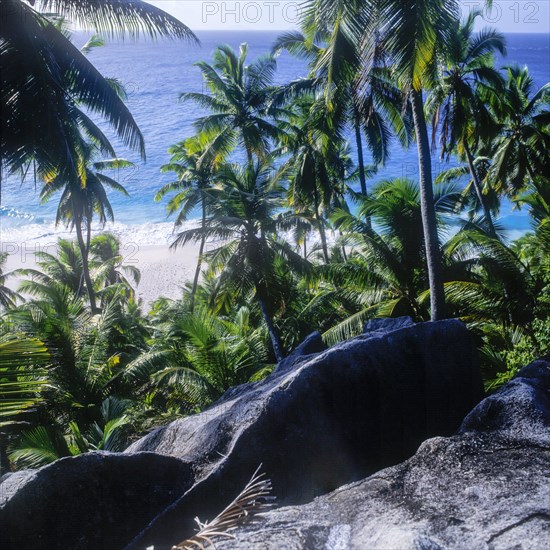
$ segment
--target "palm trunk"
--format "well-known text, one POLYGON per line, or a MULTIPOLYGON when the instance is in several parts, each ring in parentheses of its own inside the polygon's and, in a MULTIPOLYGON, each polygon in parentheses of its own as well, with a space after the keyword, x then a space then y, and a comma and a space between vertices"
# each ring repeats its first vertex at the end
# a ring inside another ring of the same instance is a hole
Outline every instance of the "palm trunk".
POLYGON ((411 101, 418 153, 421 207, 425 246, 430 292, 431 320, 435 321, 445 318, 445 299, 442 272, 442 262, 437 230, 437 225, 433 191, 432 174, 430 148, 423 106, 422 92, 412 90, 411 95, 411 101))
POLYGON ((82 261, 84 278, 90 303, 90 308, 93 315, 99 312, 99 311, 96 305, 95 294, 93 288, 89 270, 88 255, 89 250, 86 246, 82 232, 82 219, 78 216, 75 222, 75 226, 77 235, 77 239, 82 257, 82 261))
MULTIPOLYGON (((354 106, 354 123, 355 135, 358 159, 358 164, 361 192, 364 197, 368 196, 366 184, 366 179, 361 134, 361 130, 358 118, 358 114, 356 109, 354 106)), ((371 222, 371 217, 367 215, 365 221, 369 229, 372 227, 371 222)))
POLYGON ((248 148, 250 147, 246 147, 247 161, 249 166, 250 165, 253 163, 253 158, 252 151, 248 148))
POLYGON ((257 284, 256 291, 256 298, 258 301, 272 344, 273 349, 277 362, 279 362, 285 358, 283 345, 278 331, 274 324, 272 319, 268 312, 267 306, 258 286, 257 284))
POLYGON ((354 118, 353 122, 354 126, 358 161, 359 176, 360 180, 361 192, 364 196, 367 196, 366 179, 364 163, 363 151, 360 125, 358 115, 357 109, 354 105, 354 118))
MULTIPOLYGON (((345 247, 345 243, 343 243, 341 249, 342 249, 342 253, 344 261, 347 262, 348 260, 347 253, 345 247)), ((343 238, 343 234, 340 230, 340 237, 343 238)))
MULTIPOLYGON (((203 233, 200 243, 199 252, 196 269, 194 277, 191 295, 190 310, 193 314, 194 308, 195 298, 201 269, 202 261, 202 257, 206 239, 206 237, 203 233)), ((206 224, 206 206, 203 198, 202 205, 202 221, 201 226, 204 231, 206 224)))
POLYGON ((325 230, 324 227, 324 223, 320 216, 319 209, 319 203, 317 189, 314 189, 313 196, 314 200, 315 216, 317 223, 319 231, 321 242, 324 260, 327 265, 329 262, 329 258, 328 249, 325 230))
POLYGON ((483 193, 482 186, 476 168, 475 168, 473 156, 466 142, 464 142, 464 147, 466 154, 470 172, 476 193, 482 207, 491 237, 496 239, 497 237, 490 210, 486 202, 486 198, 483 193))

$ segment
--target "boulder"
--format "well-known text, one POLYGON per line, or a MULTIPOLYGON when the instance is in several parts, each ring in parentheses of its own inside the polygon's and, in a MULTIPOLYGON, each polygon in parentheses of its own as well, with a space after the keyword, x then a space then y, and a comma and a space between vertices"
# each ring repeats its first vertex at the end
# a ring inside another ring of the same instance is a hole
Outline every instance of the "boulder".
POLYGON ((167 547, 195 530, 194 517, 212 518, 240 491, 261 462, 272 480, 275 494, 282 504, 300 504, 410 457, 427 437, 455 433, 465 415, 482 399, 482 386, 476 353, 465 326, 457 320, 447 320, 434 323, 377 325, 376 329, 324 351, 320 335, 313 335, 266 380, 233 388, 207 410, 158 429, 132 445, 123 455, 95 454, 61 460, 19 480, 9 477, 0 487, 7 497, 0 507, 2 525, 9 525, 12 548, 25 549, 36 536, 48 541, 47 548, 86 548, 109 541, 105 548, 143 549, 154 543, 156 550, 167 547), (162 459, 167 465, 177 474, 165 475, 162 459), (63 505, 51 510, 58 499, 63 505))
POLYGON ((131 446, 128 452, 151 451, 181 458, 193 464, 199 480, 191 490, 154 520, 128 548, 143 548, 154 543, 160 548, 194 529, 193 517, 211 517, 237 494, 260 463, 272 480, 275 494, 280 502, 289 504, 309 502, 314 498, 411 456, 425 439, 434 435, 450 435, 456 431, 465 415, 482 398, 482 384, 475 351, 465 326, 456 319, 387 329, 378 326, 375 334, 365 334, 337 345, 325 351, 293 357, 293 368, 279 370, 262 382, 241 386, 230 391, 216 404, 199 415, 176 421, 152 433, 131 446))
POLYGON ((393 331, 412 326, 415 324, 413 320, 410 316, 401 316, 403 317, 373 319, 369 320, 364 324, 363 333, 372 337, 379 336, 393 331))
POLYGON ((112 550, 123 547, 145 525, 192 486, 194 478, 191 466, 178 459, 149 453, 127 455, 102 452, 94 452, 74 457, 64 458, 35 471, 24 471, 4 476, 0 485, 0 545, 3 550, 59 550, 101 548, 112 550))
POLYGON ((549 548, 550 532, 550 362, 541 360, 522 369, 514 380, 480 403, 464 420, 458 435, 447 438, 438 437, 425 441, 413 457, 401 464, 382 470, 362 481, 345 486, 306 505, 285 507, 265 514, 262 522, 240 528, 232 533, 238 538, 216 543, 217 550, 326 549, 429 550, 450 549, 527 549, 540 550, 549 548))

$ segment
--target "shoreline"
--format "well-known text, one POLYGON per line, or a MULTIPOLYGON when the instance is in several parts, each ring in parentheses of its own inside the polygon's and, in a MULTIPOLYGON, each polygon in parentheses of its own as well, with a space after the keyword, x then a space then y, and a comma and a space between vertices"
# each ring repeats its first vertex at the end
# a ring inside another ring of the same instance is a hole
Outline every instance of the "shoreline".
MULTIPOLYGON (((133 285, 140 300, 144 313, 148 313, 153 302, 162 297, 177 299, 181 297, 185 283, 192 280, 197 263, 199 244, 189 244, 176 250, 171 250, 168 244, 150 245, 139 245, 131 243, 121 245, 122 253, 124 260, 123 265, 137 267, 142 275, 139 285, 133 285)), ((36 269, 37 265, 34 255, 34 250, 22 248, 19 252, 9 253, 6 261, 5 268, 5 273, 21 268, 36 269)), ((7 287, 13 290, 17 290, 21 280, 19 276, 9 277, 6 283, 7 287)), ((53 252, 49 245, 48 252, 53 252)))
MULTIPOLYGON (((138 225, 127 225, 119 223, 109 223, 103 228, 97 227, 93 228, 93 235, 109 232, 115 235, 120 241, 120 251, 126 265, 137 267, 141 273, 140 283, 134 286, 144 312, 148 313, 153 302, 160 298, 179 299, 182 295, 182 289, 187 282, 192 281, 198 257, 199 243, 189 243, 174 250, 169 248, 174 236, 174 222, 149 222, 138 225)), ((31 224, 6 227, 0 219, 0 252, 8 252, 5 268, 5 273, 21 268, 36 268, 35 252, 40 251, 55 253, 58 239, 75 240, 75 233, 61 227, 56 227, 52 224, 31 224)), ((514 240, 523 235, 528 231, 511 229, 506 232, 508 240, 514 240)), ((14 277, 7 280, 6 287, 17 291, 21 277, 14 277)), ((184 223, 180 230, 186 229, 196 226, 198 220, 192 219, 184 223)), ((312 236, 308 240, 312 245, 317 240, 312 236)), ((211 242, 207 249, 219 243, 211 242)))

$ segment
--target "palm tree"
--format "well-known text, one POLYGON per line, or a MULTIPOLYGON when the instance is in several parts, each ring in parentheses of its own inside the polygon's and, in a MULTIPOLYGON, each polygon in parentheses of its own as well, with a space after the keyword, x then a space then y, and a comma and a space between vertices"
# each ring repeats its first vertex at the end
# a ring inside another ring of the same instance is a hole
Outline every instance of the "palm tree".
POLYGON ((312 112, 313 100, 304 98, 295 104, 295 114, 291 115, 283 143, 282 153, 291 155, 284 165, 290 174, 290 183, 288 191, 288 201, 296 214, 307 214, 311 209, 317 230, 319 231, 323 256, 325 263, 330 262, 325 228, 327 224, 326 217, 335 208, 345 206, 346 181, 352 172, 352 166, 344 144, 338 140, 326 125, 326 118, 318 112, 312 112))
POLYGON ((188 408, 204 407, 220 396, 232 386, 247 382, 262 372, 268 355, 265 343, 265 331, 255 323, 249 308, 242 306, 230 316, 213 315, 203 305, 192 312, 181 310, 181 303, 168 303, 161 307, 153 321, 156 331, 151 348, 129 363, 125 370, 125 377, 135 382, 146 382, 151 380, 156 387, 169 390, 180 403, 188 402, 188 408))
POLYGON ((94 284, 102 295, 102 300, 105 304, 110 298, 107 294, 108 290, 113 289, 122 288, 125 295, 133 301, 135 298, 135 291, 132 284, 138 285, 141 277, 140 271, 136 266, 125 263, 122 255, 120 240, 113 234, 108 232, 104 232, 93 237, 90 242, 90 265, 94 271, 94 284))
POLYGON ((435 143, 437 131, 440 127, 441 155, 448 157, 455 148, 460 156, 465 156, 474 189, 483 211, 490 235, 497 237, 489 205, 483 189, 483 183, 476 167, 474 151, 478 147, 480 139, 487 138, 493 125, 486 105, 478 92, 479 87, 491 86, 498 91, 502 86, 502 78, 493 65, 495 51, 505 55, 505 40, 502 34, 492 29, 486 29, 474 35, 473 30, 475 21, 482 13, 474 9, 463 23, 454 22, 450 43, 443 53, 442 72, 427 100, 427 109, 433 115, 432 143, 435 143))
MULTIPOLYGON (((348 12, 351 26, 357 17, 357 9, 366 15, 360 19, 362 28, 360 33, 363 70, 359 85, 368 86, 372 66, 376 66, 381 52, 385 53, 391 61, 396 81, 410 102, 418 152, 419 172, 424 237, 426 244, 426 257, 430 286, 431 318, 435 320, 443 318, 445 299, 443 285, 441 252, 438 240, 436 217, 434 205, 430 147, 424 110, 423 90, 430 88, 434 84, 437 54, 449 44, 453 20, 457 17, 458 9, 457 0, 412 0, 404 3, 400 0, 369 0, 365 2, 345 3, 339 13, 343 16, 348 12)), ((320 25, 325 15, 336 3, 319 0, 310 0, 306 5, 306 18, 314 25, 320 25)))
POLYGON ((11 458, 33 467, 61 457, 84 451, 81 445, 76 450, 71 444, 78 435, 75 430, 82 433, 89 442, 105 440, 99 433, 111 438, 114 430, 122 427, 122 420, 109 424, 113 417, 105 418, 105 399, 118 397, 122 389, 117 374, 124 366, 125 353, 129 346, 120 343, 122 310, 118 296, 105 305, 101 315, 92 316, 88 308, 69 288, 58 282, 51 281, 47 284, 31 284, 25 289, 33 296, 25 304, 9 311, 7 318, 13 331, 22 330, 45 343, 49 351, 49 361, 53 367, 48 370, 48 384, 43 387, 41 394, 44 406, 38 407, 32 423, 36 427, 23 434, 23 440, 11 458))
MULTIPOLYGON (((335 225, 345 231, 350 242, 354 244, 354 252, 348 262, 320 267, 318 276, 334 284, 333 293, 355 304, 356 310, 344 320, 326 333, 328 339, 333 342, 357 333, 365 319, 378 316, 389 316, 410 315, 419 320, 425 320, 428 316, 422 295, 430 285, 424 268, 426 251, 424 243, 419 185, 411 180, 398 179, 379 183, 367 199, 361 198, 358 216, 342 210, 336 213, 333 217, 335 225), (377 230, 365 222, 371 217, 377 230)), ((455 212, 461 196, 457 187, 441 185, 436 188, 435 205, 438 216, 438 224, 442 229, 447 217, 455 212)), ((459 264, 450 255, 445 260, 444 278, 449 280, 464 277, 469 262, 459 264)))
POLYGON ((130 419, 124 410, 128 407, 128 403, 113 396, 109 396, 101 404, 101 418, 82 429, 75 421, 71 421, 64 433, 62 429, 58 427, 40 425, 24 432, 19 441, 9 455, 10 460, 18 467, 25 468, 38 468, 66 456, 75 456, 92 451, 99 451, 122 452, 127 444, 123 429, 129 424, 130 419))
MULTIPOLYGON (((167 205, 168 215, 177 214, 174 224, 175 228, 181 227, 196 206, 200 205, 201 211, 201 228, 205 228, 209 204, 212 200, 212 187, 215 176, 215 171, 212 161, 204 157, 204 153, 200 151, 192 152, 190 150, 199 138, 194 138, 182 142, 170 148, 171 162, 161 167, 162 172, 173 172, 178 179, 162 187, 155 196, 155 200, 159 201, 169 193, 176 193, 170 199, 167 205)), ((198 258, 194 276, 191 294, 190 310, 193 311, 195 298, 201 270, 203 254, 207 235, 203 235, 200 241, 198 258)), ((170 246, 177 249, 177 240, 170 246)))
POLYGON ((34 0, 4 0, 2 4, 2 16, 0 20, 0 52, 2 79, 0 94, 0 124, 3 130, 0 143, 1 167, 13 172, 23 168, 33 160, 39 173, 50 174, 54 171, 63 171, 65 177, 75 177, 82 165, 80 156, 84 145, 76 129, 82 127, 101 142, 104 152, 114 156, 112 148, 99 128, 79 107, 104 117, 124 143, 144 154, 143 138, 132 116, 115 90, 84 55, 44 13, 56 12, 85 27, 90 25, 100 33, 136 36, 140 33, 193 39, 194 35, 185 25, 157 8, 139 0, 130 2, 85 0, 78 2, 67 0, 42 0, 35 6, 34 0))
POLYGON ((46 367, 50 357, 47 349, 43 343, 39 340, 20 333, 9 332, 0 336, 0 475, 6 472, 9 462, 7 456, 7 444, 10 433, 17 424, 22 414, 31 412, 42 400, 40 393, 47 381, 47 372, 46 367))
MULTIPOLYGON (((436 216, 434 202, 430 147, 424 110, 423 90, 432 87, 435 79, 434 70, 438 53, 448 47, 452 34, 453 22, 457 17, 457 2, 453 0, 413 0, 405 5, 399 0, 385 0, 378 3, 380 7, 379 20, 384 26, 385 46, 394 65, 396 78, 402 88, 407 94, 411 103, 418 153, 420 192, 427 267, 430 286, 431 320, 438 320, 445 317, 445 298, 443 284, 443 268, 437 230, 436 216)), ((376 34, 370 38, 369 51, 374 53, 376 34)))
POLYGON ((409 140, 407 113, 402 111, 403 103, 401 94, 390 81, 387 70, 382 66, 372 68, 369 77, 369 85, 359 88, 358 83, 361 65, 359 42, 363 14, 360 9, 353 11, 338 1, 330 5, 336 11, 331 15, 334 25, 329 25, 328 14, 324 12, 322 22, 318 21, 314 24, 306 18, 302 24, 305 34, 295 31, 284 33, 277 39, 272 49, 275 54, 284 49, 298 57, 309 61, 310 73, 308 79, 299 79, 279 88, 275 95, 274 101, 293 99, 307 93, 316 97, 324 111, 335 139, 340 139, 344 125, 349 125, 354 133, 357 152, 357 162, 361 193, 367 196, 366 179, 380 164, 384 164, 388 158, 391 133, 388 121, 403 145, 407 147, 409 140), (366 167, 363 152, 363 133, 373 158, 374 169, 366 167))
POLYGON ((270 140, 275 140, 281 136, 281 128, 269 120, 271 114, 278 114, 269 112, 270 96, 273 88, 272 84, 276 63, 272 56, 263 56, 246 66, 247 44, 241 44, 238 55, 228 45, 219 46, 214 53, 212 65, 202 61, 196 64, 200 68, 204 80, 211 93, 190 92, 181 94, 180 99, 184 101, 192 101, 213 112, 196 120, 195 127, 201 136, 203 155, 212 156, 217 165, 240 143, 244 147, 248 162, 252 162, 253 154, 262 159, 267 155, 270 140), (206 141, 208 146, 204 147, 206 141))
POLYGON ((276 258, 281 257, 296 269, 306 270, 306 262, 285 242, 276 237, 278 229, 291 227, 293 221, 279 212, 283 205, 284 190, 279 183, 284 174, 281 170, 274 172, 270 164, 258 162, 247 166, 227 165, 221 168, 217 178, 223 193, 213 207, 204 229, 200 227, 181 232, 176 239, 179 245, 191 240, 200 241, 204 236, 222 239, 227 242, 206 255, 210 269, 220 273, 219 283, 222 288, 230 289, 234 296, 243 296, 253 292, 267 327, 276 359, 279 361, 285 356, 279 332, 273 320, 276 301, 273 289, 277 287, 273 266, 276 258))
POLYGON ((46 287, 59 285, 66 288, 77 297, 81 297, 84 291, 82 257, 79 246, 72 241, 64 239, 58 239, 55 248, 55 253, 48 252, 44 249, 35 252, 35 258, 39 269, 21 269, 20 274, 31 278, 22 280, 18 289, 26 294, 36 295, 41 293, 46 287))
POLYGON ((4 267, 8 258, 8 253, 2 252, 0 255, 0 308, 8 309, 14 306, 17 300, 22 298, 19 294, 11 289, 6 284, 7 280, 12 276, 17 274, 17 271, 5 272, 4 267))
POLYGON ((550 110, 547 105, 550 100, 550 82, 534 92, 533 87, 533 80, 526 68, 515 67, 506 67, 506 80, 505 89, 500 92, 488 91, 489 100, 500 129, 492 146, 494 162, 491 167, 489 176, 497 189, 505 191, 512 195, 523 189, 529 181, 537 188, 544 188, 550 181, 547 172, 548 158, 550 154, 550 110))
POLYGON ((40 194, 40 202, 47 202, 54 194, 61 192, 56 219, 56 224, 63 223, 68 227, 75 228, 82 259, 82 271, 92 313, 98 313, 92 279, 89 267, 89 255, 93 216, 97 216, 99 223, 104 226, 107 221, 114 221, 114 213, 106 192, 105 186, 129 196, 124 187, 112 178, 101 172, 107 169, 118 169, 134 165, 123 159, 116 159, 93 161, 94 150, 93 146, 88 146, 84 153, 85 159, 84 173, 79 177, 66 179, 62 174, 54 175, 51 179, 47 179, 40 194))

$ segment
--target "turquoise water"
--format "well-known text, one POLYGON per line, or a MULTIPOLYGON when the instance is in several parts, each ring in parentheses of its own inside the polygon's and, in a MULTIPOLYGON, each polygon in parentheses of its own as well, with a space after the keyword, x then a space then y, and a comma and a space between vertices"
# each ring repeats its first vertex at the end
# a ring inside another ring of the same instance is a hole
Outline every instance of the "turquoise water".
MULTIPOLYGON (((146 162, 141 162, 135 153, 129 152, 119 145, 117 149, 119 154, 137 163, 134 168, 122 171, 115 175, 131 194, 130 199, 112 193, 111 197, 120 230, 128 231, 136 241, 150 242, 168 235, 164 204, 154 202, 153 197, 158 188, 170 180, 170 175, 160 174, 159 167, 170 160, 167 151, 169 146, 193 134, 192 122, 202 113, 192 103, 182 104, 177 101, 181 91, 202 91, 202 81, 199 69, 192 64, 199 60, 209 60, 214 49, 218 44, 227 43, 236 48, 243 42, 249 43, 249 60, 267 52, 277 36, 278 32, 241 32, 213 31, 199 33, 200 47, 176 41, 142 42, 112 42, 92 52, 89 57, 104 75, 120 79, 126 86, 129 96, 128 104, 145 137, 147 157, 146 162)), ((31 238, 38 233, 49 234, 54 218, 55 202, 40 206, 32 177, 23 183, 18 178, 12 178, 3 185, 1 207, 3 239, 13 231, 20 239, 25 233, 31 238)), ((538 87, 550 80, 550 62, 549 35, 528 35, 508 34, 508 57, 498 65, 516 63, 528 65, 538 87)), ((416 148, 404 150, 396 143, 392 148, 390 161, 369 184, 392 177, 404 176, 417 178, 416 148)), ((308 74, 304 63, 283 53, 278 59, 276 82, 283 83, 308 74)), ((529 228, 529 219, 526 212, 513 211, 508 203, 502 209, 501 222, 514 233, 529 228)), ((440 162, 436 152, 433 157, 434 172, 449 167, 440 162)), ((80 45, 86 37, 77 34, 75 42, 80 45)))

